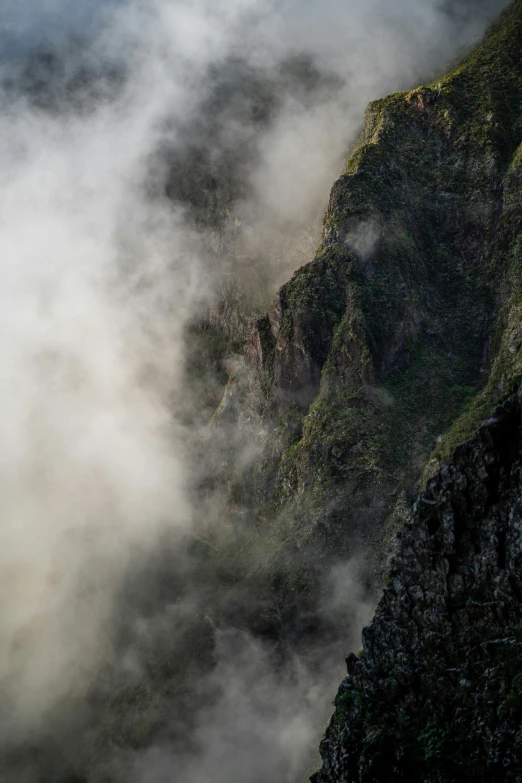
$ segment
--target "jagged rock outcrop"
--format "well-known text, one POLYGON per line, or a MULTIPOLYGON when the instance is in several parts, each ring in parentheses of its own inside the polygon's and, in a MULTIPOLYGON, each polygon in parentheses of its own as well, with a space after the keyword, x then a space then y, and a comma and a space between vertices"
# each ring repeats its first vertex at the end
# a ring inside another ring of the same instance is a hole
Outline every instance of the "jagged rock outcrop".
POLYGON ((358 660, 353 654, 347 660, 349 674, 339 688, 335 712, 322 745, 323 769, 311 779, 316 783, 388 783, 392 781, 447 783, 451 781, 521 781, 522 773, 522 391, 507 400, 481 428, 476 438, 458 447, 451 462, 433 476, 417 502, 413 519, 401 534, 384 593, 371 626, 363 632, 364 650, 358 660))
POLYGON ((362 539, 383 552, 388 522, 404 518, 430 456, 429 473, 487 416, 520 374, 521 293, 520 260, 522 101, 522 3, 517 0, 491 31, 482 45, 449 75, 433 84, 377 101, 368 108, 364 129, 341 177, 333 187, 318 255, 282 288, 266 317, 258 321, 253 333, 247 366, 230 381, 220 413, 229 422, 235 418, 246 432, 251 425, 269 432, 263 456, 247 479, 249 500, 266 516, 286 518, 297 537, 321 539, 337 551, 354 550, 362 539))

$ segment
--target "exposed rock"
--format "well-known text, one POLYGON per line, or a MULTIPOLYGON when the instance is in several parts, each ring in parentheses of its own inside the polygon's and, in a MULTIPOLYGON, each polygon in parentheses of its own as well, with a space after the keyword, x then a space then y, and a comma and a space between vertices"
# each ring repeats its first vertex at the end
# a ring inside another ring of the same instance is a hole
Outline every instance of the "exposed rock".
POLYGON ((255 322, 245 365, 227 389, 227 427, 234 417, 246 439, 252 438, 251 426, 266 433, 264 449, 253 473, 247 476, 251 502, 261 515, 300 521, 294 535, 323 542, 327 551, 350 551, 371 540, 375 552, 384 553, 397 515, 396 506, 415 496, 422 478, 448 458, 457 443, 467 438, 507 393, 521 371, 522 322, 520 261, 522 102, 522 4, 517 0, 477 50, 446 79, 377 101, 368 107, 364 130, 332 192, 320 247, 314 261, 298 271, 279 293, 266 317, 255 322))
POLYGON ((348 676, 342 683, 336 701, 336 710, 322 745, 323 769, 311 779, 316 783, 358 783, 480 781, 521 781, 522 773, 522 392, 516 393, 485 423, 476 438, 458 447, 452 461, 435 474, 417 502, 413 518, 400 537, 384 593, 371 626, 363 632, 364 649, 358 662, 349 657, 348 676))

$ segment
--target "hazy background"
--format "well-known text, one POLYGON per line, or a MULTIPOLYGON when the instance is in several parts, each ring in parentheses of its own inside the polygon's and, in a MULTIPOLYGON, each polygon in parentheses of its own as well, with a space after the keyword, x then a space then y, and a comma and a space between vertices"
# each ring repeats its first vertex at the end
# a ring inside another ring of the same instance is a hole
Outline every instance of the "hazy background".
MULTIPOLYGON (((3 503, 0 527, 0 670, 5 758, 15 757, 17 776, 0 765, 4 780, 40 781, 47 760, 16 749, 44 738, 64 755, 64 769, 91 770, 88 779, 152 781, 295 781, 306 773, 342 669, 342 652, 356 646, 361 625, 370 618, 371 600, 358 584, 359 559, 324 575, 324 620, 343 631, 310 661, 291 652, 283 661, 270 644, 246 633, 240 620, 254 594, 243 595, 229 621, 217 620, 201 596, 213 591, 198 574, 208 566, 193 544, 215 519, 226 528, 227 504, 215 493, 207 503, 195 502, 191 442, 206 418, 189 410, 207 410, 187 387, 187 327, 214 305, 248 331, 248 319, 262 309, 295 268, 313 258, 328 193, 359 128, 367 101, 431 78, 476 39, 505 3, 365 0, 279 0, 156 0, 152 2, 24 2, 1 6, 0 183, 0 494, 3 503), (100 750, 88 733, 108 698, 110 720, 143 722, 162 709, 162 729, 152 743, 130 749, 114 738, 100 750), (188 638, 196 626, 209 640, 210 672, 189 687, 197 704, 186 727, 174 706, 191 674, 188 638), (175 690, 151 696, 145 659, 161 646, 178 665, 175 690), (152 590, 159 554, 167 537, 172 558, 161 566, 169 576, 169 592, 152 590), (136 695, 115 707, 109 695, 131 681, 136 695), (70 738, 72 713, 77 721, 74 744, 70 738), (96 758, 103 758, 103 772, 96 772, 96 758), (90 701, 94 683, 102 695, 90 701), (225 308, 233 290, 236 306, 225 308)), ((53 780, 66 780, 58 763, 53 780)))

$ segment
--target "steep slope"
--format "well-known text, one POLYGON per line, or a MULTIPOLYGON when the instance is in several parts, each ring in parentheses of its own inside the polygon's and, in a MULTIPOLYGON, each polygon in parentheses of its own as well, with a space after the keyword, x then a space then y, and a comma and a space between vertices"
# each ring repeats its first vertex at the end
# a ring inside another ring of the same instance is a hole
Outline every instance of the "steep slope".
MULTIPOLYGON (((433 414, 450 426, 439 437, 424 472, 425 477, 437 469, 400 536, 374 620, 363 635, 364 653, 347 658, 348 675, 337 694, 334 714, 321 747, 324 767, 311 779, 316 783, 347 783, 485 781, 522 780, 521 629, 520 473, 522 464, 522 391, 517 391, 492 414, 498 401, 506 398, 520 382, 522 337, 521 274, 522 2, 515 2, 492 30, 483 45, 445 80, 405 95, 392 96, 371 109, 349 182, 370 157, 375 167, 365 173, 373 183, 375 204, 399 191, 404 227, 407 213, 416 245, 411 258, 426 263, 424 289, 407 279, 408 302, 399 321, 395 284, 407 265, 389 252, 372 262, 371 280, 358 288, 366 343, 380 383, 396 400, 389 413, 399 423, 396 409, 403 409, 402 442, 411 454, 402 463, 406 480, 415 479, 414 459, 435 435, 433 414), (388 149, 378 169, 378 149, 388 149), (425 241, 432 257, 419 252, 425 241), (398 359, 406 364, 395 369, 389 365, 398 359), (372 305, 380 317, 371 321, 372 305), (413 124, 412 111, 423 119, 413 124), (422 172, 425 186, 417 190, 422 172), (471 441, 460 443, 478 431, 471 441)), ((355 195, 344 190, 348 211, 355 195)))
POLYGON ((333 189, 316 260, 298 271, 280 291, 266 317, 258 321, 252 337, 248 364, 230 382, 216 421, 237 422, 246 440, 268 429, 263 455, 247 478, 248 500, 265 516, 282 518, 295 539, 322 541, 328 551, 351 552, 371 541, 377 554, 386 550, 387 532, 405 518, 431 451, 433 470, 507 392, 519 372, 519 244, 522 119, 522 5, 518 0, 491 30, 484 44, 450 75, 432 85, 379 100, 368 107, 364 128, 344 172, 333 189))
POLYGON ((371 626, 363 633, 364 651, 359 659, 352 653, 347 660, 349 675, 342 683, 335 703, 337 708, 321 747, 324 767, 312 780, 316 783, 382 783, 386 781, 434 781, 520 781, 522 766, 522 611, 521 604, 522 590, 522 391, 509 399, 481 428, 477 437, 456 449, 453 460, 434 475, 416 505, 413 519, 402 534, 384 593, 371 626))
MULTIPOLYGON (((159 744, 180 755, 200 750, 192 729, 204 714, 226 725, 218 705, 227 686, 207 678, 217 661, 215 628, 235 628, 269 644, 274 671, 301 655, 318 681, 332 657, 339 659, 353 621, 351 611, 327 613, 325 583, 331 562, 370 548, 374 558, 367 575, 370 586, 380 580, 394 529, 406 527, 417 485, 466 438, 519 378, 522 337, 520 286, 520 177, 522 170, 522 0, 517 1, 477 51, 447 78, 410 92, 394 95, 370 105, 361 136, 332 194, 317 257, 281 289, 268 313, 255 324, 246 359, 231 379, 210 427, 194 443, 194 509, 203 521, 185 547, 165 539, 157 556, 138 563, 124 588, 114 617, 115 659, 139 658, 139 670, 107 670, 89 692, 86 713, 67 704, 58 726, 1 760, 0 778, 50 781, 129 781, 134 760, 159 744), (151 629, 136 641, 136 625, 151 629)), ((192 325, 187 341, 187 396, 202 401, 200 407, 188 405, 187 424, 201 424, 216 404, 226 379, 231 340, 239 352, 258 302, 237 294, 236 236, 231 214, 255 145, 248 134, 241 146, 225 136, 217 160, 189 127, 180 158, 166 149, 173 176, 164 184, 172 201, 184 204, 193 223, 209 230, 229 264, 222 270, 222 294, 209 323, 192 325)), ((436 686, 450 693, 452 682, 425 681, 439 699, 437 712, 421 699, 410 717, 410 679, 393 674, 403 689, 374 680, 371 666, 383 644, 397 645, 397 660, 407 673, 414 663, 400 658, 403 589, 397 583, 389 636, 378 637, 359 665, 361 701, 342 695, 324 747, 325 766, 317 781, 351 780, 402 764, 389 747, 404 748, 404 780, 412 780, 410 759, 421 760, 425 774, 439 780, 455 747, 444 743, 460 716, 447 719, 436 686), (384 703, 383 693, 404 699, 398 712, 384 703), (345 721, 354 726, 353 744, 344 746, 345 721)), ((470 445, 454 468, 445 469, 424 506, 441 510, 470 459, 491 466, 491 475, 470 475, 469 486, 482 505, 465 507, 466 525, 495 508, 496 519, 506 520, 516 486, 506 476, 515 455, 503 453, 498 432, 517 421, 518 399, 489 430, 487 446, 470 445)), ((484 583, 464 571, 476 614, 460 615, 476 620, 477 645, 503 635, 517 644, 515 586, 497 614, 479 603, 496 595, 489 581, 506 570, 509 529, 505 520, 505 542, 490 520, 472 543, 486 552, 484 583)), ((496 698, 504 686, 494 675, 491 694, 474 684, 469 719, 485 720, 480 705, 496 698)), ((442 679, 446 659, 428 660, 432 636, 406 636, 418 645, 418 667, 436 665, 442 679)), ((483 562, 464 535, 450 561, 469 569, 483 562)), ((478 775, 497 764, 496 757, 478 753, 469 769, 455 760, 456 774, 478 775)), ((440 655, 467 644, 469 653, 474 644, 459 627, 444 640, 440 655)), ((439 580, 419 610, 439 611, 446 589, 439 580)), ((271 102, 254 73, 245 96, 260 88, 269 117, 271 102)), ((477 727, 476 742, 490 742, 487 729, 477 727)), ((421 540, 409 565, 425 558, 421 540)), ((251 290, 265 295, 266 285, 256 277, 251 290)), ((247 99, 239 101, 239 116, 253 108, 247 99)), ((440 621, 446 634, 453 604, 440 621)), ((404 542, 420 524, 418 512, 404 542)), ((517 762, 502 747, 501 761, 517 762)), ((516 673, 510 661, 499 675, 516 673)), ((516 691, 507 705, 518 709, 516 691)), ((222 100, 223 115, 234 105, 222 100)), ((478 665, 490 666, 485 652, 478 665)), ((430 522, 430 537, 440 535, 430 522)))

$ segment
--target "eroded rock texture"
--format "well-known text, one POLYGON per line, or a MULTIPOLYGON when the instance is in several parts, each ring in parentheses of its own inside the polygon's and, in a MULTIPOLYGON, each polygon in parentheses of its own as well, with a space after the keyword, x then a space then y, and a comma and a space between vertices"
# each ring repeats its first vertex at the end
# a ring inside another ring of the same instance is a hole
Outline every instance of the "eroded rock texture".
POLYGON ((481 428, 476 438, 458 447, 451 462, 436 472, 416 504, 413 518, 401 535, 389 574, 389 580, 371 626, 363 634, 364 649, 359 659, 352 655, 347 659, 349 674, 341 685, 335 702, 336 710, 321 746, 324 768, 311 779, 316 783, 359 783, 481 781, 521 781, 522 773, 522 391, 507 400, 481 428))
POLYGON ((484 42, 451 73, 429 85, 382 99, 369 105, 363 131, 331 193, 321 244, 313 262, 300 269, 280 291, 268 313, 254 327, 247 365, 232 378, 216 420, 237 421, 242 432, 265 430, 264 449, 247 481, 248 499, 264 518, 281 517, 299 541, 321 541, 327 551, 351 552, 371 541, 381 553, 387 549, 388 533, 415 495, 422 476, 430 475, 505 397, 522 370, 521 218, 522 146, 522 3, 517 0, 494 26, 484 42))

